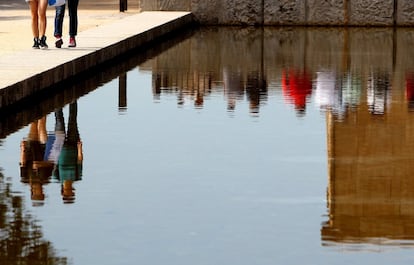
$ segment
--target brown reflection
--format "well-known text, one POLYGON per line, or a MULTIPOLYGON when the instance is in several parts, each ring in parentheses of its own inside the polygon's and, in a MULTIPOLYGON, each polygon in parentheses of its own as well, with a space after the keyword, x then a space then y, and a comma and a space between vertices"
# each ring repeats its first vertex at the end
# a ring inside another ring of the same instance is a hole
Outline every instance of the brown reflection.
MULTIPOLYGON (((227 100, 227 109, 232 112, 240 101, 247 100, 251 113, 258 113, 261 106, 266 104, 269 93, 279 95, 282 89, 288 104, 292 105, 299 116, 304 116, 307 105, 313 95, 322 109, 335 109, 335 114, 340 117, 348 107, 353 108, 360 100, 361 83, 364 83, 363 91, 369 89, 370 109, 373 113, 380 114, 386 110, 391 89, 390 75, 395 72, 403 72, 414 67, 413 60, 409 60, 414 54, 409 48, 414 38, 414 30, 406 29, 374 28, 317 28, 285 27, 281 28, 269 27, 260 28, 250 27, 203 27, 189 38, 142 64, 139 68, 152 70, 154 99, 160 100, 163 94, 176 96, 179 106, 191 101, 197 107, 202 107, 205 102, 205 96, 222 93, 227 100), (370 82, 366 79, 369 75, 370 82)), ((402 76, 393 76, 401 80, 402 76)))
POLYGON ((29 132, 27 138, 23 139, 20 145, 20 163, 21 181, 30 185, 31 191, 31 197, 34 202, 39 202, 36 204, 41 204, 44 200, 45 196, 43 192, 43 185, 48 183, 53 169, 53 163, 50 162, 44 159, 45 148, 47 140, 46 121, 46 116, 40 119, 31 123, 29 127, 29 132))
POLYGON ((234 111, 238 102, 247 98, 251 114, 259 113, 260 106, 267 101, 268 84, 264 67, 263 49, 264 33, 256 28, 204 28, 196 32, 193 37, 186 40, 145 63, 141 68, 151 69, 153 74, 153 93, 156 100, 160 100, 162 95, 173 95, 177 97, 177 104, 181 106, 189 102, 197 108, 203 107, 206 98, 213 93, 223 93, 227 100, 227 111, 234 111))
POLYGON ((338 119, 334 111, 330 109, 326 112, 328 135, 329 182, 327 194, 328 204, 328 220, 321 225, 322 243, 327 246, 339 244, 344 245, 366 243, 376 245, 390 245, 403 246, 414 245, 414 158, 411 153, 414 148, 414 116, 412 112, 408 111, 406 93, 403 81, 397 78, 393 80, 386 72, 379 71, 369 74, 365 80, 358 82, 356 91, 360 102, 352 109, 345 109, 343 119, 338 119))
POLYGON ((20 161, 21 181, 30 185, 33 202, 37 205, 41 205, 45 198, 43 191, 43 185, 49 183, 51 178, 55 179, 60 181, 62 198, 65 203, 73 203, 75 199, 75 194, 73 184, 76 181, 81 180, 83 156, 82 143, 79 134, 77 123, 77 102, 75 101, 69 104, 69 114, 67 130, 65 128, 64 114, 62 109, 58 109, 54 112, 55 124, 53 132, 47 133, 46 128, 46 116, 30 124, 28 136, 21 142, 21 156, 20 161))
POLYGON ((0 264, 48 264, 52 265, 56 264, 69 264, 67 258, 58 256, 51 242, 43 238, 43 234, 41 228, 24 207, 24 202, 22 197, 13 193, 10 183, 6 182, 1 171, 0 174, 0 264))

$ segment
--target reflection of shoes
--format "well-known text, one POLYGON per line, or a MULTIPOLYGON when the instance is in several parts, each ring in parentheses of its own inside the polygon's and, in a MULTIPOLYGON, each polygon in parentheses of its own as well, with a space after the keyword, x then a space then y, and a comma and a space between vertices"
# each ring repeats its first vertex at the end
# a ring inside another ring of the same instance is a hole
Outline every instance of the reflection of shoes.
POLYGON ((38 38, 34 38, 34 43, 32 47, 32 48, 37 49, 39 49, 40 48, 39 43, 39 39, 38 38))
POLYGON ((76 42, 75 37, 70 37, 69 42, 68 48, 69 47, 76 47, 76 42))
POLYGON ((62 44, 63 44, 63 40, 61 38, 57 38, 55 42, 56 49, 57 48, 61 48, 62 44))
POLYGON ((46 36, 42 36, 39 42, 39 44, 40 48, 45 49, 49 48, 48 47, 48 45, 46 43, 46 36))

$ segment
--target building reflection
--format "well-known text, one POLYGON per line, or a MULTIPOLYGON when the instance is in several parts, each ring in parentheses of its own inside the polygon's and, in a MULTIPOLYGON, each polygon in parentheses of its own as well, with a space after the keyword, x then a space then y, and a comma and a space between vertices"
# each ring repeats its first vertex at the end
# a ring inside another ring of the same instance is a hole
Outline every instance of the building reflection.
POLYGON ((227 109, 230 113, 235 110, 238 102, 247 99, 249 103, 250 113, 255 114, 259 113, 261 105, 266 103, 267 97, 268 83, 262 62, 263 54, 263 33, 253 28, 240 29, 236 31, 228 28, 207 28, 198 32, 190 39, 184 41, 167 51, 141 65, 141 69, 151 69, 153 77, 153 94, 155 100, 160 100, 162 96, 177 96, 177 106, 192 105, 198 108, 203 108, 205 104, 205 98, 222 92, 227 100, 227 109), (227 45, 216 45, 219 43, 227 45))
POLYGON ((328 209, 328 220, 322 224, 321 234, 323 245, 328 246, 340 244, 341 246, 353 244, 391 245, 402 246, 414 245, 414 158, 411 153, 414 148, 414 116, 410 109, 410 98, 401 80, 391 80, 390 74, 379 71, 367 75, 365 82, 358 82, 358 89, 354 89, 354 103, 357 98, 361 101, 353 108, 345 108, 341 119, 339 119, 333 108, 326 111, 328 143, 329 180, 327 193, 328 209))
POLYGON ((62 265, 69 264, 68 259, 57 255, 56 251, 53 247, 52 242, 48 241, 44 238, 40 225, 32 217, 27 211, 24 206, 24 201, 23 197, 13 192, 11 184, 5 180, 2 172, 0 172, 0 205, 1 209, 0 214, 0 264, 41 264, 62 265))
POLYGON ((268 100, 280 100, 272 95, 283 97, 285 103, 295 110, 297 116, 304 117, 311 101, 326 117, 328 135, 329 186, 328 191, 328 220, 321 225, 322 242, 325 246, 350 243, 362 246, 366 243, 381 244, 410 245, 414 243, 414 159, 411 153, 414 148, 414 74, 409 69, 414 69, 412 51, 407 49, 414 35, 406 29, 393 30, 385 29, 319 29, 315 30, 299 29, 267 29, 254 31, 248 28, 240 30, 207 28, 140 67, 150 68, 153 74, 153 96, 160 101, 163 95, 176 95, 179 106, 189 101, 197 107, 204 107, 206 96, 221 95, 227 102, 227 111, 235 111, 239 103, 247 103, 250 113, 257 114, 268 100))
POLYGON ((60 182, 63 202, 68 203, 73 203, 75 199, 75 194, 73 184, 76 181, 81 180, 82 176, 83 151, 77 123, 77 102, 75 101, 69 104, 69 111, 67 126, 66 130, 63 109, 57 109, 54 113, 54 131, 47 133, 46 124, 47 117, 45 116, 38 120, 33 121, 29 126, 29 132, 27 137, 21 141, 20 163, 21 181, 30 185, 31 191, 31 199, 35 205, 42 205, 45 199, 45 195, 43 191, 43 186, 49 183, 52 179, 60 182))

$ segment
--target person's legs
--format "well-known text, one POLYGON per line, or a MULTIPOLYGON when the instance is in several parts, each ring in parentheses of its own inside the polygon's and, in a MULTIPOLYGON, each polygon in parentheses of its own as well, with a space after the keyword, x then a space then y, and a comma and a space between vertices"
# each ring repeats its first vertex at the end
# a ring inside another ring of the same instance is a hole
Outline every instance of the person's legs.
POLYGON ((65 5, 60 5, 62 6, 57 6, 55 9, 54 29, 54 36, 56 37, 60 37, 62 36, 62 32, 64 17, 65 9, 65 5))
POLYGON ((46 36, 45 36, 47 24, 46 12, 48 4, 48 1, 46 0, 38 0, 38 7, 39 27, 39 35, 41 36, 40 41, 40 47, 43 48, 48 48, 48 46, 46 43, 46 36))
POLYGON ((69 47, 76 47, 76 43, 75 38, 77 34, 78 26, 78 14, 77 12, 78 8, 79 0, 68 0, 69 20, 70 18, 69 25, 69 37, 70 35, 69 47))
POLYGON ((39 48, 39 33, 38 14, 38 1, 36 0, 30 0, 29 3, 31 15, 31 24, 32 32, 34 40, 33 48, 39 48))
POLYGON ((40 36, 44 36, 46 31, 47 23, 46 12, 48 4, 47 0, 38 0, 38 9, 39 27, 39 34, 40 36))
POLYGON ((56 37, 55 46, 60 49, 63 42, 61 38, 62 36, 62 31, 64 18, 65 10, 65 5, 61 5, 61 6, 56 7, 55 11, 54 30, 54 36, 56 37))

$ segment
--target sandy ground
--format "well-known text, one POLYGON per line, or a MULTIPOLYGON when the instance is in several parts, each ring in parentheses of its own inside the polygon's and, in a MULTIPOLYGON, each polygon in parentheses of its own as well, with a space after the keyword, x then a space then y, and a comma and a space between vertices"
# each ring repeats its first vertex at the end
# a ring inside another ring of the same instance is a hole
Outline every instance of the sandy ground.
MULTIPOLYGON (((0 50, 0 56, 22 50, 30 49, 33 44, 33 36, 31 30, 31 20, 29 6, 24 0, 0 0, 0 43, 2 43, 0 50)), ((139 12, 138 5, 133 1, 128 1, 128 10, 125 12, 119 12, 119 1, 109 0, 80 0, 78 15, 79 22, 78 29, 79 32, 93 27, 97 27, 139 12)), ((47 14, 47 29, 46 34, 49 47, 54 47, 53 26, 54 28, 54 15, 55 9, 52 7, 48 7, 47 14)), ((64 47, 68 42, 68 36, 64 35, 68 33, 68 26, 69 18, 66 11, 63 30, 64 38, 64 47)), ((78 44, 81 44, 82 39, 77 39, 78 44)))

